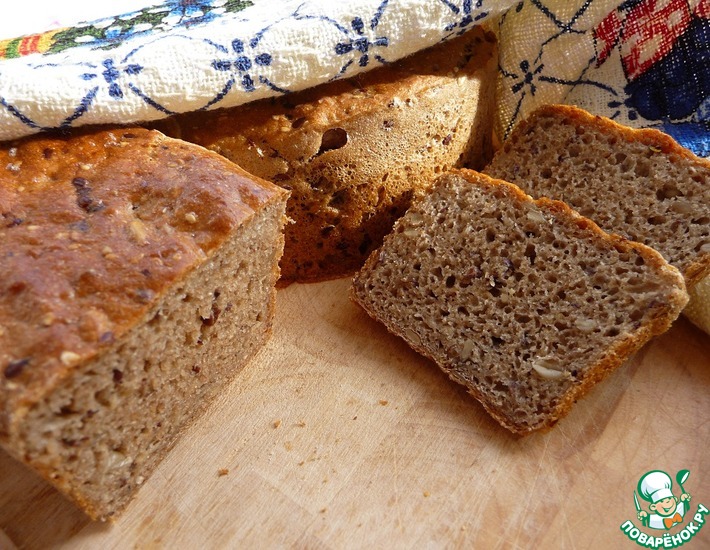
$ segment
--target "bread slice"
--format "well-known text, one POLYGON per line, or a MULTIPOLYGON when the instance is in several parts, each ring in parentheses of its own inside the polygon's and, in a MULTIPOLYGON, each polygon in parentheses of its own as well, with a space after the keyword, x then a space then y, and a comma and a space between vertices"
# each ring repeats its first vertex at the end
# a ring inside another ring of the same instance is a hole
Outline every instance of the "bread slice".
POLYGON ((683 313, 689 320, 699 328, 710 335, 710 275, 706 277, 694 285, 689 291, 690 301, 683 313))
POLYGON ((308 90, 229 109, 183 115, 158 123, 159 130, 219 152, 252 173, 292 191, 287 214, 295 223, 287 226, 285 252, 281 263, 282 283, 314 281, 352 274, 391 229, 394 220, 402 214, 414 196, 427 187, 436 176, 454 166, 482 167, 492 157, 491 140, 497 55, 494 37, 477 28, 454 40, 418 53, 400 62, 378 68, 350 79, 337 80, 308 90))
POLYGON ((262 345, 270 333, 287 194, 283 189, 250 176, 216 153, 139 128, 84 132, 64 137, 38 136, 0 148, 0 321, 0 446, 37 471, 95 519, 106 519, 120 511, 174 443, 179 434, 262 345))
POLYGON ((646 246, 606 233, 559 201, 533 200, 514 185, 471 171, 455 171, 438 179, 431 193, 415 205, 397 222, 393 231, 354 278, 351 297, 392 332, 404 338, 412 348, 435 361, 452 379, 464 385, 503 426, 520 435, 552 426, 569 411, 572 404, 646 342, 669 327, 688 300, 682 276, 655 251, 646 246))
POLYGON ((710 273, 710 161, 697 157, 674 141, 670 136, 653 129, 631 129, 573 106, 549 105, 537 110, 516 127, 484 172, 491 176, 515 183, 534 197, 546 196, 564 201, 583 215, 592 219, 605 231, 616 233, 654 248, 683 273, 689 290, 710 273))

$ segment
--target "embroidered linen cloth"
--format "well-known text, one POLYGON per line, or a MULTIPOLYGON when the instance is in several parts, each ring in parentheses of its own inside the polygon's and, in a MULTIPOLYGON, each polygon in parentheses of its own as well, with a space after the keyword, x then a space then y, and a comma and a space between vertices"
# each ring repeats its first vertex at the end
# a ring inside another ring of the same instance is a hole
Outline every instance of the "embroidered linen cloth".
MULTIPOLYGON (((500 52, 497 92, 497 133, 501 140, 532 108, 544 103, 573 103, 631 126, 660 128, 700 156, 710 156, 710 0, 164 0, 146 0, 146 8, 44 33, 0 41, 0 141, 45 130, 99 123, 148 121, 186 111, 234 106, 269 96, 284 94, 381 66, 483 24, 499 34, 500 52)), ((693 321, 710 333, 710 278, 693 299, 693 321)))

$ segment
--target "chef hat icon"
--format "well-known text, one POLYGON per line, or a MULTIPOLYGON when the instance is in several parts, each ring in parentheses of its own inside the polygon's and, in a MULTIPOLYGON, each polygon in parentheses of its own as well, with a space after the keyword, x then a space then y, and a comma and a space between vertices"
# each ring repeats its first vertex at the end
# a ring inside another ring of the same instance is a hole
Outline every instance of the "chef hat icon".
POLYGON ((674 495, 671 490, 672 485, 672 481, 669 475, 662 471, 655 470, 647 473, 641 478, 638 484, 638 491, 644 500, 654 503, 674 495))

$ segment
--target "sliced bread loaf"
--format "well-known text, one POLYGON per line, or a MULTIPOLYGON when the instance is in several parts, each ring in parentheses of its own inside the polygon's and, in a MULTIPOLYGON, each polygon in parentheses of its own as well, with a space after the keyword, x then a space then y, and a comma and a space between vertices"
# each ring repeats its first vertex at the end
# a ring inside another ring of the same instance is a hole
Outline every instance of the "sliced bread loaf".
POLYGON ((37 471, 94 518, 106 519, 122 509, 173 444, 178 435, 264 342, 270 332, 287 193, 270 183, 253 178, 216 153, 141 128, 84 132, 65 137, 38 136, 0 148, 0 321, 0 444, 7 452, 37 471))
POLYGON ((592 219, 606 231, 616 233, 654 248, 683 273, 689 290, 710 273, 710 161, 699 158, 675 142, 670 136, 653 129, 632 129, 572 106, 548 105, 537 110, 516 127, 484 172, 491 176, 515 183, 534 197, 544 196, 564 201, 583 215, 592 219))
POLYGON ((281 263, 282 283, 326 279, 353 273, 361 265, 417 194, 427 187, 438 174, 453 166, 481 167, 492 157, 491 142, 494 86, 497 57, 494 37, 477 28, 458 38, 418 53, 407 59, 351 78, 334 81, 308 90, 229 109, 186 114, 157 123, 160 130, 218 152, 254 174, 291 190, 287 214, 295 223, 287 225, 284 256, 281 263))
POLYGON ((561 202, 542 199, 535 201, 515 186, 471 171, 455 171, 438 179, 431 193, 411 207, 353 280, 351 297, 392 332, 404 338, 412 348, 434 360, 453 380, 464 385, 504 427, 521 435, 553 425, 568 412, 572 404, 646 342, 669 327, 688 300, 681 274, 650 247, 608 234, 561 202))

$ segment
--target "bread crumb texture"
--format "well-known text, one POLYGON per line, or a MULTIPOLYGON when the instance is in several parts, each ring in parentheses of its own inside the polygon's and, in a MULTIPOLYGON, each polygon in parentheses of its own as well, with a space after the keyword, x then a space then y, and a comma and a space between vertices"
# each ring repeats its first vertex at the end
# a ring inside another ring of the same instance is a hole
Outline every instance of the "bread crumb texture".
POLYGON ((622 126, 606 118, 595 116, 573 106, 549 105, 541 108, 516 127, 485 171, 488 175, 514 183, 534 197, 544 196, 564 201, 581 214, 595 221, 601 228, 655 248, 684 275, 689 289, 710 274, 710 161, 698 157, 676 143, 670 136, 653 129, 638 130, 622 126))
POLYGON ((394 231, 354 278, 351 297, 416 350, 434 360, 454 380, 464 385, 503 426, 522 434, 554 425, 575 401, 651 337, 666 330, 688 300, 682 276, 652 249, 603 232, 592 222, 555 200, 534 201, 513 185, 470 171, 458 171, 441 177, 430 194, 415 204, 396 225, 394 231))
POLYGON ((273 312, 273 292, 281 250, 286 192, 270 183, 255 179, 215 153, 142 129, 81 131, 64 137, 36 136, 0 149, 0 166, 14 165, 0 174, 0 443, 9 453, 37 470, 93 517, 104 519, 120 511, 172 444, 182 427, 204 408, 211 397, 265 340, 273 312))

